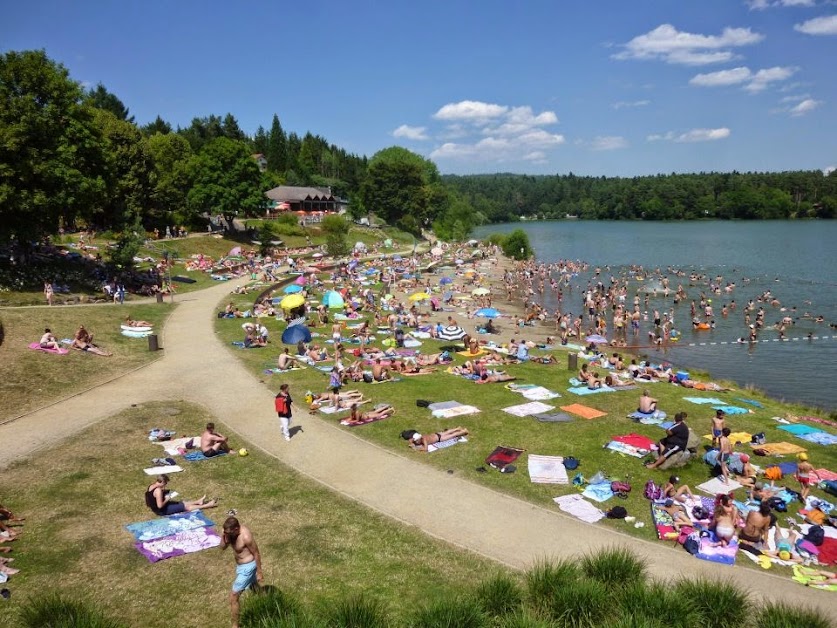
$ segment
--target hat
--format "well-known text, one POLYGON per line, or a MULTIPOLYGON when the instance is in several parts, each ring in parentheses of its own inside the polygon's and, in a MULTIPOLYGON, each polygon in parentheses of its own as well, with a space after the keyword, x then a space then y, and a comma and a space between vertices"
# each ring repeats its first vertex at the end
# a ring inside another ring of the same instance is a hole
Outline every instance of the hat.
POLYGON ((803 461, 807 461, 808 459, 808 457, 806 453, 803 452, 798 454, 798 460, 803 461))
POLYGON ((417 433, 413 434, 412 438, 414 441, 418 441, 421 440, 422 436, 420 433, 416 432, 417 433))
POLYGON ((786 561, 790 559, 791 555, 789 551, 783 550, 779 552, 779 558, 782 560, 786 561))
POLYGON ((741 462, 746 463, 750 461, 750 459, 749 455, 745 454, 741 454, 740 457, 741 462))

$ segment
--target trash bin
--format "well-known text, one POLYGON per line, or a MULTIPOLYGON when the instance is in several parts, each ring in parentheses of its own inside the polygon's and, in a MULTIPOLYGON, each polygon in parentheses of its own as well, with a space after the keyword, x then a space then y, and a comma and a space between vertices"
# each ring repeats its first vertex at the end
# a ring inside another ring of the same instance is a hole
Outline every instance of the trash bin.
POLYGON ((148 340, 148 345, 149 351, 155 351, 159 350, 158 335, 156 334, 151 334, 147 336, 148 340))
POLYGON ((577 353, 569 353, 567 357, 568 357, 568 370, 573 371, 578 370, 578 357, 577 353))
POLYGON ((164 301, 164 296, 162 292, 157 292, 156 295, 156 299, 157 303, 163 303, 164 301))

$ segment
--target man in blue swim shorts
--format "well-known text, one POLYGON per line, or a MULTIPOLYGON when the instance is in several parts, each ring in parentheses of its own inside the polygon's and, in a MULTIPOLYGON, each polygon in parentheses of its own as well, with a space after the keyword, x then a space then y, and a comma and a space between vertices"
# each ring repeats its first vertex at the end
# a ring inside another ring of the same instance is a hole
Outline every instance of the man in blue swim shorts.
POLYGON ((263 583, 263 579, 260 552, 251 532, 246 526, 242 526, 236 517, 229 516, 223 524, 223 533, 221 547, 222 551, 228 546, 233 547, 236 563, 236 577, 232 585, 230 596, 231 615, 233 628, 239 628, 239 599, 242 592, 249 588, 259 589, 263 583))

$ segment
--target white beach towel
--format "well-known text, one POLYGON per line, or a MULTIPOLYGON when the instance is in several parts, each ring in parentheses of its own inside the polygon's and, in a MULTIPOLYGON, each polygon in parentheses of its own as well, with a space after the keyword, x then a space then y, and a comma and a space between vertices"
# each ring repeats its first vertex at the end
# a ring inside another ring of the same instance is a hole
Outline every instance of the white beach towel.
POLYGON ((437 410, 432 412, 432 416, 439 418, 449 418, 471 414, 480 413, 479 409, 473 406, 465 405, 437 410))
POLYGON ((504 412, 511 414, 515 416, 522 417, 547 412, 554 409, 555 407, 536 401, 532 402, 513 406, 503 409, 504 412))
POLYGON ((581 495, 576 494, 572 494, 554 498, 554 502, 558 505, 561 510, 583 521, 590 523, 596 523, 605 517, 605 513, 584 499, 581 495))
POLYGON ((550 456, 529 454, 528 459, 528 468, 531 482, 536 483, 561 484, 569 484, 569 481, 566 469, 563 464, 563 457, 559 456, 550 456))
POLYGON ((428 453, 431 453, 441 449, 444 449, 455 445, 462 442, 467 442, 467 437, 455 437, 457 438, 450 439, 434 444, 429 445, 427 449, 428 453))
POLYGON ((712 478, 712 479, 697 486, 697 489, 712 496, 719 494, 726 494, 743 487, 742 485, 735 480, 729 479, 728 483, 724 483, 720 478, 712 478))
POLYGON ((184 471, 179 465, 164 465, 144 469, 144 474, 151 476, 162 474, 174 473, 184 471))

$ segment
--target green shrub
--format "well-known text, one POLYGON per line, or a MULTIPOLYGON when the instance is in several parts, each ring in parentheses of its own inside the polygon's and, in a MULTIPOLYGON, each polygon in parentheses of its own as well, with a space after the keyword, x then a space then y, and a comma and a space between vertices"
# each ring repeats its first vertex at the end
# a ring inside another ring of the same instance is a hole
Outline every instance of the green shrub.
POLYGON ((698 614, 689 601, 681 596, 676 594, 671 586, 655 583, 653 584, 640 584, 622 589, 619 598, 619 606, 623 616, 656 621, 665 626, 677 626, 683 628, 688 628, 698 625, 698 614))
POLYGON ((328 608, 326 620, 326 625, 333 628, 385 628, 388 624, 387 615, 382 605, 378 600, 368 597, 361 593, 341 600, 328 608))
POLYGON ((557 563, 547 561, 537 563, 526 575, 528 594, 531 604, 536 608, 545 608, 557 591, 566 586, 577 581, 580 576, 579 568, 571 561, 562 561, 557 563))
POLYGON ((463 598, 453 598, 433 602, 415 613, 409 625, 413 628, 483 628, 489 625, 488 621, 476 601, 463 598))
POLYGON ((699 578, 691 580, 681 580, 675 587, 674 594, 685 599, 698 615, 698 620, 701 626, 708 628, 729 628, 738 627, 745 624, 751 612, 751 604, 747 595, 729 582, 720 582, 699 578))
POLYGON ((769 603, 758 612, 755 623, 756 628, 829 628, 832 624, 830 620, 819 612, 815 610, 791 606, 783 603, 769 603))
MULTIPOLYGON (((254 595, 248 595, 242 599, 240 618, 241 625, 246 628, 260 628, 270 626, 281 625, 275 622, 296 618, 300 613, 300 606, 297 600, 274 587, 270 588, 254 595)), ((283 623, 282 626, 297 625, 283 623)))
POLYGON ((646 579, 646 564, 630 551, 622 548, 610 548, 584 557, 581 562, 581 569, 586 576, 610 587, 624 587, 644 583, 646 579))
POLYGON ((485 581, 477 588, 476 599, 482 610, 490 617, 503 617, 521 609, 523 600, 522 592, 518 584, 508 576, 503 574, 499 574, 485 581))
POLYGON ((568 583, 556 590, 549 601, 547 611, 553 619, 563 626, 574 628, 598 628, 605 622, 610 614, 614 611, 613 596, 603 584, 594 580, 583 580, 579 579, 568 583))
POLYGON ((519 611, 502 618, 496 625, 499 628, 551 628, 557 624, 550 620, 541 618, 524 611, 519 611))
POLYGON ((616 620, 605 624, 604 623, 603 628, 667 628, 671 627, 682 628, 683 624, 679 623, 671 624, 665 624, 659 621, 645 617, 623 616, 616 620))
POLYGON ((70 598, 61 594, 55 593, 28 600, 20 609, 20 616, 21 626, 28 628, 124 628, 125 625, 108 616, 92 602, 70 598))

